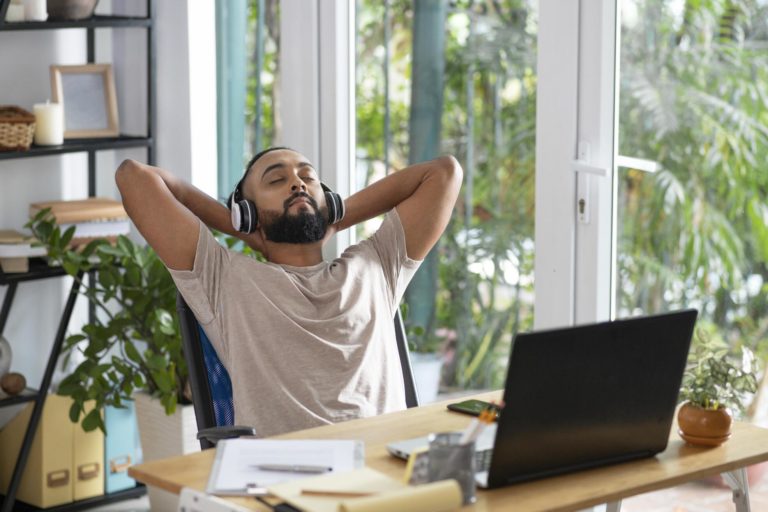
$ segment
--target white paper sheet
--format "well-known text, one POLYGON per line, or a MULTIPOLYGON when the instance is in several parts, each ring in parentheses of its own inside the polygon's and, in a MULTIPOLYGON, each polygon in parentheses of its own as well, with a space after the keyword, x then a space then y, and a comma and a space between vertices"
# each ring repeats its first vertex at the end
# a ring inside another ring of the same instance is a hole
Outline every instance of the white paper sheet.
POLYGON ((364 467, 364 447, 362 441, 346 440, 276 440, 254 439, 232 439, 220 441, 217 445, 216 457, 209 477, 207 490, 208 494, 231 495, 245 495, 249 487, 265 488, 277 483, 316 476, 318 474, 280 471, 267 471, 254 466, 265 464, 325 466, 331 467, 330 474, 364 467))

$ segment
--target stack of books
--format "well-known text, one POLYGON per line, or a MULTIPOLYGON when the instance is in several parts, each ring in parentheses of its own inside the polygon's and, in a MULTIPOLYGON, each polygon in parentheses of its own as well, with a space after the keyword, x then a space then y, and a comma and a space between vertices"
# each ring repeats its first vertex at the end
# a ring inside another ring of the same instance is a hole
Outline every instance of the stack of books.
POLYGON ((0 266, 5 273, 20 273, 29 271, 29 257, 36 257, 45 256, 46 252, 45 248, 35 246, 35 239, 14 230, 0 230, 0 266))
POLYGON ((70 226, 75 226, 75 233, 70 245, 74 247, 98 238, 115 241, 118 235, 127 235, 130 230, 130 222, 121 202, 112 199, 95 197, 81 200, 65 201, 53 201, 34 203, 30 205, 30 217, 34 217, 39 212, 49 207, 63 234, 70 226))

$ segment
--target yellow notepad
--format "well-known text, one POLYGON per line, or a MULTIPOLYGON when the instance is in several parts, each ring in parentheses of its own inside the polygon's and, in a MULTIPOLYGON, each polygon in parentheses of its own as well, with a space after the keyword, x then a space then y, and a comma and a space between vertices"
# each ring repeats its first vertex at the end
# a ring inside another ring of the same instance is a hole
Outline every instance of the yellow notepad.
POLYGON ((419 486, 409 486, 378 471, 366 467, 360 469, 342 473, 331 474, 278 484, 269 488, 270 494, 280 498, 307 512, 368 512, 398 510, 435 510, 452 510, 461 506, 462 496, 458 484, 453 479, 419 486))

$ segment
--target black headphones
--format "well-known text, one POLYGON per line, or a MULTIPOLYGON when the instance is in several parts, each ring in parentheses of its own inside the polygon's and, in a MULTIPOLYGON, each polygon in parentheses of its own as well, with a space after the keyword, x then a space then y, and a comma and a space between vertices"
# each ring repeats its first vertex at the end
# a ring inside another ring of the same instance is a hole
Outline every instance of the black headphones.
MULTIPOLYGON (((258 217, 256 207, 253 201, 243 198, 241 188, 244 177, 237 185, 228 202, 231 213, 231 222, 234 229, 239 232, 248 233, 253 233, 256 229, 258 217)), ((343 219, 345 212, 345 206, 343 200, 340 195, 334 192, 321 181, 321 186, 325 194, 325 198, 328 210, 328 224, 334 224, 339 222, 343 219)))

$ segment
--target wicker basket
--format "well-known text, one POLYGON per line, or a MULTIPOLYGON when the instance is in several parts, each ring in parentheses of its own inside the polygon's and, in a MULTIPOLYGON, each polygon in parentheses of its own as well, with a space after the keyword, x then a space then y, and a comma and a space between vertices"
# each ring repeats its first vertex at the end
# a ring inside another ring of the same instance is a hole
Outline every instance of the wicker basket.
POLYGON ((14 106, 0 106, 0 151, 24 151, 28 150, 33 140, 35 128, 35 118, 33 114, 21 108, 14 106))

